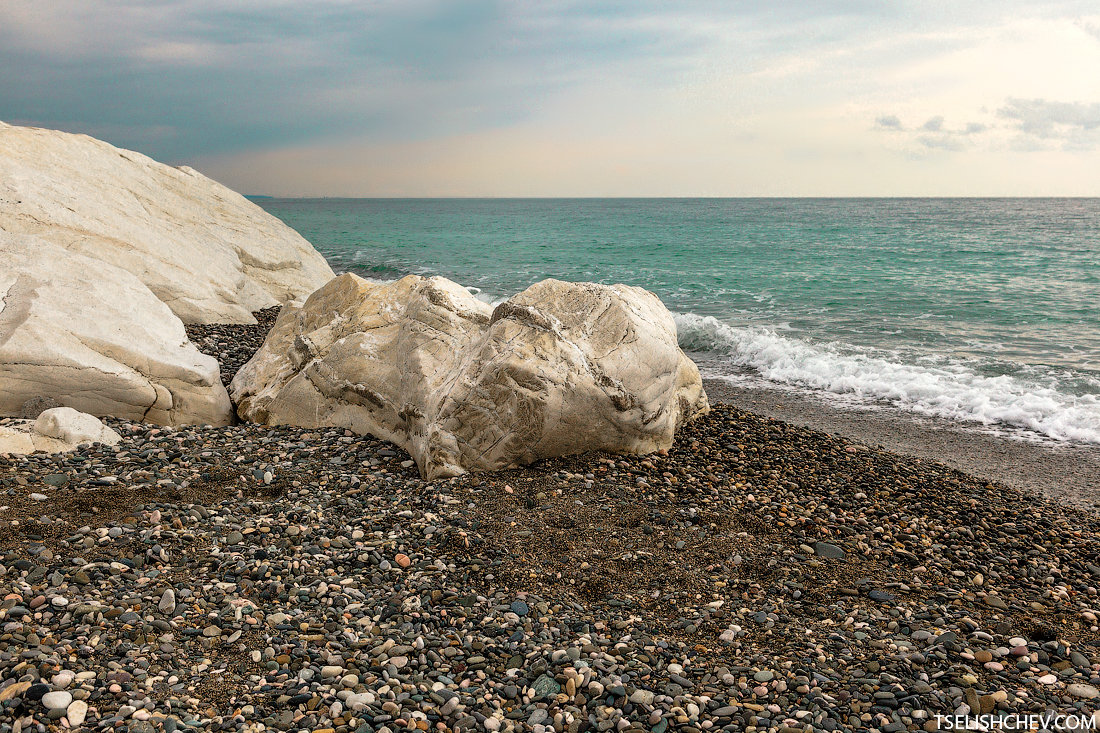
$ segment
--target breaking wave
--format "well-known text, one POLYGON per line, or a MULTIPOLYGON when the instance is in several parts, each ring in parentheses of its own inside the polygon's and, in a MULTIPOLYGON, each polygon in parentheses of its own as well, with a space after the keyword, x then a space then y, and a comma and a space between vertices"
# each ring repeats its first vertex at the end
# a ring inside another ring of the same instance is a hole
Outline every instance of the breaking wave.
POLYGON ((1100 443, 1100 397, 1095 394, 1074 395, 1059 389, 1055 377, 1027 379, 1011 375, 983 375, 967 364, 946 360, 925 364, 906 363, 890 352, 851 349, 839 344, 817 344, 778 334, 770 329, 757 326, 735 327, 708 316, 689 313, 675 315, 681 348, 694 352, 705 352, 723 364, 748 369, 768 381, 825 391, 869 402, 885 401, 917 413, 961 421, 1026 429, 1055 440, 1100 443))

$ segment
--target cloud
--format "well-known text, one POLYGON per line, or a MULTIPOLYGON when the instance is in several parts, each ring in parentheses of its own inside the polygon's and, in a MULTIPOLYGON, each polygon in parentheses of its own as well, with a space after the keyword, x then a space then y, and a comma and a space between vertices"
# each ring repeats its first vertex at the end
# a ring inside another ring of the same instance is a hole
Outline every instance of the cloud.
POLYGON ((959 151, 963 150, 965 146, 964 142, 957 136, 952 134, 944 134, 940 135, 922 135, 915 138, 918 143, 926 148, 934 150, 959 151))
POLYGON ((914 145, 926 150, 956 152, 973 149, 980 144, 992 149, 1032 152, 1054 149, 1081 151, 1100 148, 1100 103, 1052 101, 1040 98, 1029 99, 1009 97, 1003 100, 994 113, 987 113, 987 121, 971 121, 960 127, 947 126, 944 115, 934 114, 915 130, 905 131, 896 115, 876 118, 876 127, 907 132, 901 139, 903 145, 914 145))
POLYGON ((979 122, 970 122, 960 128, 951 129, 945 125, 945 116, 937 114, 927 118, 925 122, 911 131, 906 131, 897 115, 879 116, 875 121, 876 127, 882 129, 907 132, 902 138, 909 145, 916 145, 925 150, 956 152, 968 149, 974 145, 973 138, 987 131, 990 126, 979 122))
POLYGON ((1078 27, 1098 41, 1100 41, 1100 21, 1092 21, 1084 19, 1080 19, 1076 21, 1078 27))
MULTIPOLYGON (((292 179, 310 169, 309 193, 464 191, 548 191, 569 194, 568 177, 580 191, 592 176, 592 150, 615 152, 598 156, 609 192, 668 191, 666 179, 687 191, 764 191, 779 193, 814 178, 810 168, 820 165, 825 183, 837 177, 838 166, 850 166, 854 180, 876 166, 904 169, 915 159, 944 161, 1009 148, 1008 136, 1024 137, 1023 120, 977 111, 1011 106, 1004 99, 1090 99, 1095 79, 1079 70, 1100 67, 1100 46, 1089 29, 1099 22, 1089 0, 1002 0, 958 4, 949 16, 925 5, 852 0, 750 2, 714 0, 540 0, 370 0, 11 0, 0 3, 0 118, 89 133, 169 162, 205 161, 232 183, 269 184, 246 170, 252 160, 279 160, 271 170, 292 179), (515 160, 510 189, 494 187, 473 171, 492 157, 498 177, 515 160), (367 172, 344 164, 344 160, 386 161, 391 178, 356 184, 367 172), (424 186, 409 183, 391 149, 424 155, 415 171, 424 186), (442 141, 462 141, 464 154, 448 157, 449 179, 433 166, 442 141), (522 144, 552 148, 554 140, 570 140, 552 166, 538 151, 520 155, 522 144), (704 150, 741 151, 719 170, 707 165, 704 150), (705 166, 709 177, 705 189, 690 184, 705 166), (801 168, 779 173, 778 160, 797 161, 801 168), (761 147, 748 165, 746 139, 761 147), (354 147, 372 155, 343 156, 354 147)), ((1053 121, 1078 146, 1092 131, 1053 121)), ((280 190, 308 190, 288 180, 280 190)), ((1079 175, 1082 187, 1100 179, 1079 175)), ((1029 184, 1038 177, 1018 171, 1029 184)))
POLYGON ((366 134, 385 142, 504 127, 536 115, 569 91, 583 86, 664 88, 681 82, 713 31, 691 12, 677 13, 662 9, 556 3, 523 5, 487 0, 454 1, 412 0, 286 2, 183 0, 149 3, 132 0, 15 0, 0 4, 0 114, 59 127, 175 126, 181 134, 169 140, 138 135, 110 140, 123 146, 152 145, 143 152, 170 159, 366 134))
POLYGON ((929 132, 938 132, 943 129, 944 119, 943 115, 937 115, 927 120, 921 127, 922 130, 929 132))
POLYGON ((1078 137, 1083 133, 1090 133, 1100 129, 1100 103, 1059 102, 1042 99, 1008 99, 1003 107, 998 110, 997 115, 1013 122, 1018 130, 1024 134, 1043 139, 1061 139, 1078 137))

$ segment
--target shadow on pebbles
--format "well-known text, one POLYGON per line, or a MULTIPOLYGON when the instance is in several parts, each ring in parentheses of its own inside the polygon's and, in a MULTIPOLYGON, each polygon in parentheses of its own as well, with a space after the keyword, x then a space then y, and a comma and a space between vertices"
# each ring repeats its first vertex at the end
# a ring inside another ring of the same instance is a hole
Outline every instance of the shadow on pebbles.
MULTIPOLYGON (((576 731, 935 730, 937 714, 1094 713, 1100 703, 1100 648, 1097 629, 1100 519, 928 462, 887 453, 722 406, 684 429, 669 453, 642 457, 593 454, 541 462, 526 469, 425 483, 403 450, 343 431, 252 426, 165 428, 107 420, 124 437, 119 447, 93 446, 70 455, 0 456, 0 732, 72 728, 95 730, 576 731)), ((235 340, 228 326, 208 345, 235 340)))

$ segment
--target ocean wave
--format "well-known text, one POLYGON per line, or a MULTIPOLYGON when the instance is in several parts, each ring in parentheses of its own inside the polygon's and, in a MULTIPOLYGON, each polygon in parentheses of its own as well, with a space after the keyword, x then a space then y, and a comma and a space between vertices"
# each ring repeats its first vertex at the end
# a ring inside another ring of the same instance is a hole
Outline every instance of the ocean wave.
POLYGON ((868 401, 885 401, 920 414, 991 425, 1022 428, 1056 440, 1100 443, 1100 398, 1093 394, 1074 395, 1058 389, 1053 380, 1023 379, 1010 375, 986 376, 965 364, 945 360, 933 365, 912 365, 884 352, 861 352, 836 344, 814 344, 758 326, 735 327, 708 316, 686 313, 675 315, 681 348, 690 351, 711 353, 730 365, 748 368, 771 382, 811 388, 868 401))

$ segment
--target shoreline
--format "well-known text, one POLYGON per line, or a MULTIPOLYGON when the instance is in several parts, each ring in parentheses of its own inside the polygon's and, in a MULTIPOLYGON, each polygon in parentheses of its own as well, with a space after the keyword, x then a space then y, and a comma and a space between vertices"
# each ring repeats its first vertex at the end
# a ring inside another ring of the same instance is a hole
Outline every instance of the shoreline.
POLYGON ((941 418, 923 416, 892 407, 839 406, 806 390, 796 390, 777 387, 737 385, 720 378, 704 377, 704 385, 711 402, 722 402, 752 413, 822 432, 841 436, 864 445, 926 460, 936 461, 969 474, 1076 507, 1100 511, 1100 446, 1073 444, 1058 445, 981 431, 978 425, 971 426, 941 418))

